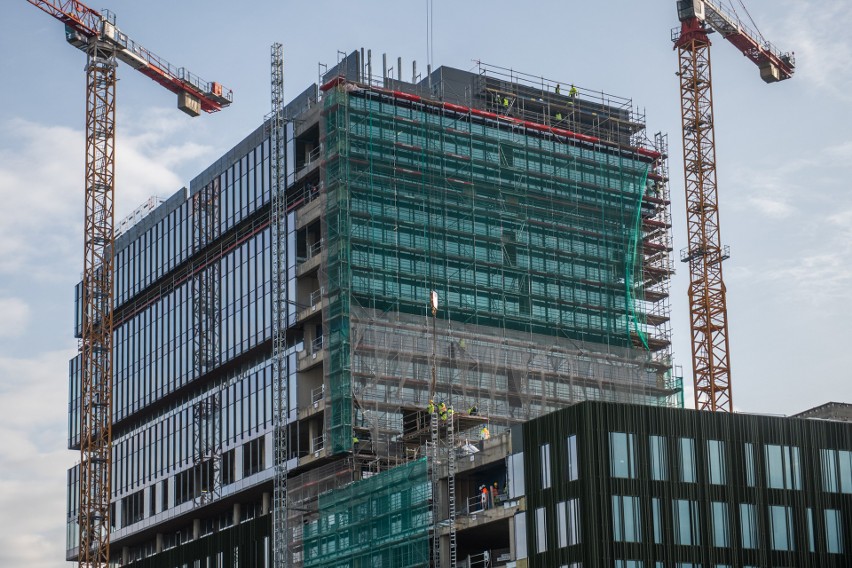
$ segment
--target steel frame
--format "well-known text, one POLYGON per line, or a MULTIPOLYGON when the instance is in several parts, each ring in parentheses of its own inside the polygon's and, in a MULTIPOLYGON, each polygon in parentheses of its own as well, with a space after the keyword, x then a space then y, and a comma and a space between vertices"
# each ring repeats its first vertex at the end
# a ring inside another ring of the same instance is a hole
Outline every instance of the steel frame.
POLYGON ((194 461, 195 489, 194 506, 202 506, 218 499, 221 495, 221 463, 222 459, 221 444, 221 395, 217 392, 195 403, 193 410, 195 424, 194 435, 193 453, 194 461))
POLYGON ((688 262, 690 270, 689 294, 695 403, 697 409, 732 412, 732 397, 730 379, 728 326, 726 302, 726 290, 723 280, 722 262, 729 256, 721 244, 718 206, 710 54, 710 42, 703 26, 696 18, 683 21, 681 32, 675 46, 678 51, 681 101, 688 246, 681 260, 688 262))
POLYGON ((112 443, 112 388, 114 204, 115 118, 116 61, 114 46, 92 37, 87 52, 85 210, 83 300, 81 405, 79 545, 78 564, 82 567, 108 567, 110 558, 112 443))
POLYGON ((285 171, 285 159, 286 143, 285 134, 283 64, 283 47, 279 42, 271 45, 271 115, 269 120, 271 144, 271 189, 272 193, 271 216, 273 271, 273 343, 272 347, 273 375, 274 476, 273 505, 273 564, 275 568, 284 568, 290 565, 290 554, 287 521, 288 429, 288 379, 287 334, 289 306, 287 295, 287 214, 285 171))

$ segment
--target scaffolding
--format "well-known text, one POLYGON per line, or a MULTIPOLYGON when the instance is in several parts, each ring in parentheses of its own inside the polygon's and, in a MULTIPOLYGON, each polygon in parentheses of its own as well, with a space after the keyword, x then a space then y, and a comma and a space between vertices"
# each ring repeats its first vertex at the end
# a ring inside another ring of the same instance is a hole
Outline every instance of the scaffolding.
MULTIPOLYGON (((289 481, 291 490, 327 479, 325 496, 318 493, 292 511, 294 565, 315 566, 317 555, 331 554, 349 566, 359 553, 347 555, 325 540, 329 514, 343 506, 344 495, 384 490, 379 481, 429 455, 424 477, 433 488, 429 526, 420 526, 428 565, 431 529, 433 566, 453 564, 455 555, 453 469, 457 440, 476 438, 485 423, 495 432, 581 400, 605 400, 663 406, 682 406, 681 383, 671 363, 668 285, 672 272, 666 138, 657 134, 652 144, 645 136, 644 117, 629 101, 482 64, 464 94, 448 94, 449 82, 430 81, 427 99, 419 94, 425 88, 384 77, 379 84, 336 76, 322 87, 320 188, 324 215, 317 241, 322 248, 315 286, 321 292, 325 448, 329 456, 347 457, 336 473, 309 472, 289 481), (463 410, 442 427, 429 405, 432 400, 463 410), (424 309, 433 289, 444 303, 436 319, 424 309), (341 489, 344 479, 356 482, 357 490, 341 489), (439 545, 439 532, 450 536, 445 549, 439 545), (446 488, 431 478, 448 479, 446 488), (476 417, 462 411, 476 408, 476 417)), ((370 554, 389 553, 381 542, 370 554)))
POLYGON ((304 524, 304 566, 308 568, 322 566, 391 566, 399 568, 427 566, 429 561, 429 540, 431 488, 426 459, 421 458, 353 484, 319 495, 320 517, 304 524))

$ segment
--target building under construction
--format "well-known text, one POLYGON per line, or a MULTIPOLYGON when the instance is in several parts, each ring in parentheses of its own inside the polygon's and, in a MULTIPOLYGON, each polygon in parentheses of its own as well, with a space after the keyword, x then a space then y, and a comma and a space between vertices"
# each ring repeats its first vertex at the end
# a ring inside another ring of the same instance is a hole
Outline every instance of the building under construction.
MULTIPOLYGON (((480 63, 472 72, 443 67, 403 81, 400 64, 376 74, 363 50, 344 58, 283 108, 282 153, 278 155, 274 120, 267 121, 172 197, 151 207, 117 238, 115 250, 113 477, 113 560, 123 566, 269 566, 374 566, 469 566, 489 541, 489 566, 515 563, 518 551, 510 529, 522 501, 491 515, 471 518, 486 484, 506 500, 512 464, 484 458, 507 440, 505 430, 581 400, 682 407, 681 384, 671 362, 668 287, 672 268, 665 136, 646 136, 644 118, 630 100, 480 63), (275 437, 275 393, 285 392, 285 437, 275 437), (274 515, 273 485, 286 496, 286 514, 274 515), (276 303, 285 307, 279 335, 273 315, 276 303), (276 356, 282 357, 285 380, 280 385, 276 356)), ((70 365, 69 446, 79 447, 79 359, 70 365)), ((78 474, 69 470, 68 559, 76 558, 78 474)))

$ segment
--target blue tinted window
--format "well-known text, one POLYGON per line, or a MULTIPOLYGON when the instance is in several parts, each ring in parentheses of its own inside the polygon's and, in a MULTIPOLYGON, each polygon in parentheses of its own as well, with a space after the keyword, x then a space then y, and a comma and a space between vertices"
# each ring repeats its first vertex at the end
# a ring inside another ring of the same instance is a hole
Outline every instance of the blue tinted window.
POLYGON ((682 545, 700 545, 700 535, 698 511, 698 502, 689 500, 673 500, 673 520, 675 544, 682 545))
POLYGON ((617 542, 641 542, 641 513, 639 497, 633 496, 628 496, 612 495, 613 540, 617 542))
POLYGON ((578 472, 579 468, 577 450, 577 435, 572 435, 567 438, 566 448, 567 462, 567 476, 569 481, 573 481, 578 479, 578 472))
POLYGON ((711 507, 713 538, 713 546, 725 548, 730 547, 728 508, 727 503, 721 502, 712 502, 711 507))
POLYGON ((780 506, 769 506, 769 517, 770 523, 771 545, 772 549, 783 551, 793 550, 793 538, 792 513, 790 507, 780 506))
POLYGON ((740 504, 741 541, 742 547, 746 549, 754 549, 758 546, 756 507, 752 504, 740 504))
POLYGON ((649 451, 651 475, 651 480, 664 481, 668 479, 668 462, 666 438, 659 436, 649 436, 649 451))
POLYGON ((774 489, 801 489, 801 480, 799 456, 799 449, 795 447, 775 445, 765 445, 765 455, 767 486, 774 489))
POLYGON ((716 440, 707 440, 707 458, 708 480, 710 484, 722 485, 726 483, 726 463, 725 446, 724 442, 716 440))
POLYGON ((680 452, 680 481, 685 482, 695 482, 695 465, 694 440, 690 438, 681 438, 678 440, 680 452))
POLYGON ((618 432, 611 432, 609 436, 610 440, 610 461, 611 477, 636 479, 635 450, 635 434, 618 432))
POLYGON ((843 553, 843 541, 841 511, 832 509, 826 509, 824 513, 826 541, 826 551, 829 553, 835 553, 839 554, 843 553))
POLYGON ((755 468, 754 449, 754 445, 750 443, 746 443, 744 446, 744 450, 745 472, 746 482, 749 487, 755 487, 755 468))

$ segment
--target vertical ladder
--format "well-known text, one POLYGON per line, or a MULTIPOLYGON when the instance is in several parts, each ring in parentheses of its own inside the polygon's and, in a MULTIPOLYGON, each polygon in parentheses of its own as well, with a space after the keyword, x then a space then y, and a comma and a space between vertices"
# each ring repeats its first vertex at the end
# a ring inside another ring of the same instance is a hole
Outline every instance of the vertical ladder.
POLYGON ((448 485, 449 532, 449 548, 450 568, 456 568, 457 551, 456 540, 456 502, 455 481, 456 459, 456 447, 454 429, 455 413, 451 411, 447 425, 448 485))
POLYGON ((429 444, 431 447, 429 454, 431 462, 432 500, 433 517, 432 519, 433 531, 432 554, 434 568, 439 568, 441 564, 440 545, 440 517, 441 509, 440 505, 441 501, 440 496, 440 477, 439 458, 440 454, 439 443, 439 417, 436 406, 430 416, 430 426, 431 440, 429 444))
POLYGON ((285 172, 285 153, 283 75, 283 47, 279 42, 271 45, 271 95, 272 111, 269 119, 271 145, 271 217, 273 270, 272 279, 273 309, 272 334, 273 383, 274 481, 273 504, 273 567, 286 568, 289 564, 286 498, 288 443, 287 425, 289 404, 288 381, 289 369, 287 351, 287 328, 289 324, 289 306, 287 295, 287 214, 285 172))

